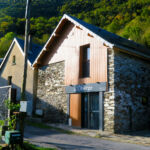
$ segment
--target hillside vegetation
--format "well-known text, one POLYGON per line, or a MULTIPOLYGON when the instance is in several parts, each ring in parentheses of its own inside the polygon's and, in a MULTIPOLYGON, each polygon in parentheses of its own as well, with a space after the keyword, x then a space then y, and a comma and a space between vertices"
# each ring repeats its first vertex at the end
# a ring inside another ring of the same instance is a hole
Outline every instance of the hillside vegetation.
MULTIPOLYGON (((34 36, 33 41, 39 44, 44 44, 56 26, 61 17, 65 13, 72 15, 89 23, 97 26, 112 32, 129 39, 129 38, 150 48, 150 0, 32 0, 31 19, 31 31, 34 36)), ((24 17, 25 11, 26 0, 0 0, 0 57, 4 57, 5 54, 14 36, 19 36, 17 37, 23 38, 24 32, 25 21, 24 17)))

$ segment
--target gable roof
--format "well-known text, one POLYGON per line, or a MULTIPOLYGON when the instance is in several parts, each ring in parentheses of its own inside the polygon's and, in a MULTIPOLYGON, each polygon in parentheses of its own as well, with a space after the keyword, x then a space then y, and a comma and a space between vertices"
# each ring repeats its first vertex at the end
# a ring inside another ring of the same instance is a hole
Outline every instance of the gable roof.
POLYGON ((136 49, 134 50, 145 54, 150 55, 150 50, 145 47, 144 46, 137 43, 131 40, 129 40, 125 38, 119 36, 115 34, 100 28, 93 25, 87 23, 83 21, 72 16, 70 16, 66 15, 70 18, 83 26, 91 31, 98 36, 102 38, 101 40, 103 39, 105 44, 106 41, 106 45, 112 44, 112 46, 122 46, 134 49, 136 49))
MULTIPOLYGON (((0 69, 1 69, 7 58, 9 54, 13 48, 14 44, 16 43, 18 45, 19 49, 24 57, 24 40, 22 40, 18 38, 14 38, 13 42, 12 42, 10 47, 9 48, 9 49, 6 54, 3 60, 2 59, 2 63, 0 65, 0 69)), ((31 67, 36 58, 39 54, 42 49, 42 46, 35 44, 32 43, 32 49, 29 51, 28 56, 28 62, 31 67)))
POLYGON ((2 63, 3 59, 4 58, 0 58, 0 65, 2 63))
MULTIPOLYGON (((33 63, 39 54, 42 49, 42 46, 32 43, 32 48, 33 49, 29 50, 28 57, 28 59, 32 65, 33 63)), ((22 51, 24 52, 24 40, 22 40, 18 38, 16 38, 16 39, 20 46, 22 51)))
POLYGON ((147 48, 133 41, 126 39, 115 34, 107 31, 98 27, 95 26, 87 23, 75 17, 65 14, 64 15, 60 21, 52 34, 40 53, 33 64, 33 66, 35 66, 39 59, 42 55, 46 49, 47 45, 51 42, 53 42, 53 38, 56 37, 58 30, 64 26, 65 26, 65 22, 70 22, 82 29, 86 31, 91 35, 96 38, 100 39, 103 43, 104 44, 112 48, 112 47, 116 47, 123 50, 124 52, 129 53, 134 55, 143 57, 150 60, 150 50, 147 48))

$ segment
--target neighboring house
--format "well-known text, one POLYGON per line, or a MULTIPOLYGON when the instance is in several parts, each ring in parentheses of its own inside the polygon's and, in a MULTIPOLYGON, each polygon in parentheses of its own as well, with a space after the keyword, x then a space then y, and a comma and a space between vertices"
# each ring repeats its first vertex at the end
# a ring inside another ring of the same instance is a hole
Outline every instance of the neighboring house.
POLYGON ((0 58, 0 65, 2 63, 3 59, 4 58, 0 58))
MULTIPOLYGON (((23 76, 24 62, 24 41, 20 39, 16 38, 15 37, 9 49, 2 62, 0 66, 0 86, 13 85, 11 86, 17 90, 17 100, 20 100, 21 96, 21 92, 23 76)), ((36 89, 37 85, 36 84, 37 82, 36 77, 37 73, 37 69, 32 67, 32 65, 36 58, 39 54, 42 49, 42 47, 34 44, 31 44, 29 53, 28 54, 28 61, 27 68, 28 66, 27 75, 27 85, 26 89, 27 93, 26 92, 26 97, 29 103, 29 107, 28 112, 29 115, 32 114, 32 108, 33 102, 36 96, 36 89)))
POLYGON ((114 34, 84 22, 74 17, 64 15, 48 41, 39 55, 33 64, 33 67, 39 67, 38 82, 38 88, 37 95, 38 99, 36 108, 45 110, 43 119, 46 121, 57 122, 64 122, 69 121, 74 126, 82 128, 97 129, 115 132, 119 132, 144 129, 149 127, 150 121, 150 62, 150 50, 134 42, 118 36, 114 34))

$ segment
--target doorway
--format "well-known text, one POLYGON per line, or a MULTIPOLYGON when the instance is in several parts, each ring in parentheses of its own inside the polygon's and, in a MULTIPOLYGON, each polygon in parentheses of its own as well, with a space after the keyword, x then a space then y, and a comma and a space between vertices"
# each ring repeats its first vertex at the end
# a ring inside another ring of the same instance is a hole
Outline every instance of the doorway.
POLYGON ((81 115, 82 119, 82 128, 95 129, 99 129, 99 93, 95 92, 97 93, 83 93, 81 97, 82 101, 81 99, 82 111, 81 115))

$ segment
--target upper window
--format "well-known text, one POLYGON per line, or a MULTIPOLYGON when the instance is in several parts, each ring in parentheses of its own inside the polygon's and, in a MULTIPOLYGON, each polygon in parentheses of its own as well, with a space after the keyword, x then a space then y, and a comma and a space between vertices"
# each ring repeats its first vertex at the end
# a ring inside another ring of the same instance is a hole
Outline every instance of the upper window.
POLYGON ((90 45, 88 44, 89 45, 85 45, 80 47, 80 77, 82 78, 91 76, 90 75, 90 45))
POLYGON ((13 56, 12 60, 12 64, 15 65, 16 63, 16 56, 13 56))

